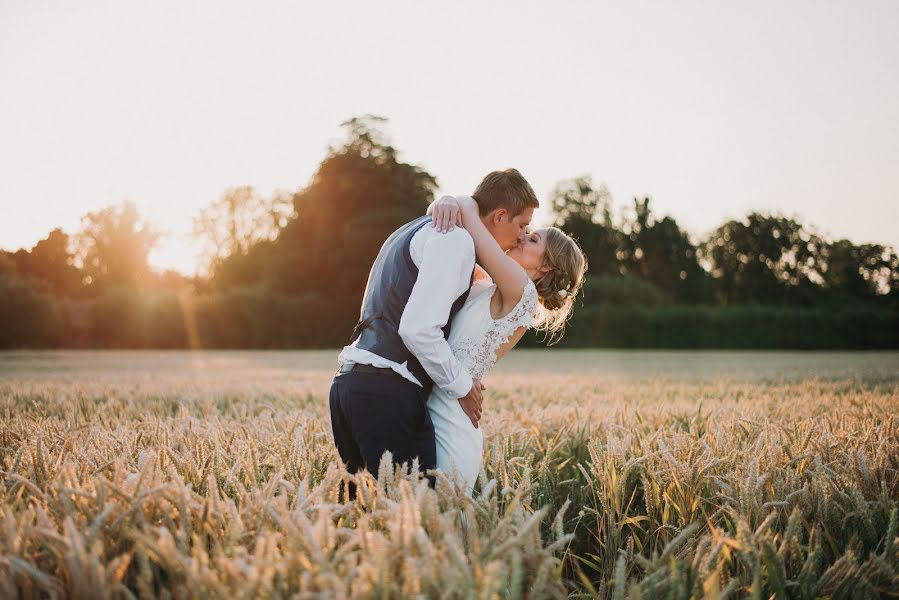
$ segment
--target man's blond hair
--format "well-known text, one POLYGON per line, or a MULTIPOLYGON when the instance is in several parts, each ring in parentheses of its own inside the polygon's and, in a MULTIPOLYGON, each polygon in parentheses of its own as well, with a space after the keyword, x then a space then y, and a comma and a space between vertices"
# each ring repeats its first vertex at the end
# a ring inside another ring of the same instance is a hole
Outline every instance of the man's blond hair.
POLYGON ((478 204, 480 216, 484 216, 497 209, 504 208, 509 212, 509 217, 512 218, 520 214, 528 208, 539 208, 539 202, 531 186, 517 169, 509 168, 504 170, 493 171, 485 176, 479 184, 472 196, 478 204))

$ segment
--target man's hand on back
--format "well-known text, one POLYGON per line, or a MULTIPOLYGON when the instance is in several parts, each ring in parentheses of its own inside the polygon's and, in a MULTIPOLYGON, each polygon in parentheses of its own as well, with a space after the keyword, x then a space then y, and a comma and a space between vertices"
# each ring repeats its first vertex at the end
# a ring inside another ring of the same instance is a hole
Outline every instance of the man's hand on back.
POLYGON ((479 427, 478 423, 481 417, 482 411, 483 395, 482 393, 485 387, 478 379, 473 379, 473 384, 471 390, 464 396, 458 399, 463 410, 470 419, 475 428, 479 427))

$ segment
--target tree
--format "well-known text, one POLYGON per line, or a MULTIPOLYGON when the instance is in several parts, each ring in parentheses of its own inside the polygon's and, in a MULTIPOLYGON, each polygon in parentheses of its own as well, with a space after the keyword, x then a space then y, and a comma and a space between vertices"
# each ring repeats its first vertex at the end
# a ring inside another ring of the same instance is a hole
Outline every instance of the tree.
POLYGON ((380 127, 387 120, 368 114, 342 123, 348 134, 345 143, 331 148, 307 187, 292 196, 294 211, 274 241, 254 244, 245 255, 230 255, 216 272, 216 284, 219 288, 265 284, 278 293, 302 297, 323 307, 309 326, 326 334, 321 343, 335 344, 346 341, 358 314, 369 270, 383 242, 399 226, 425 213, 437 187, 436 179, 419 167, 401 162, 380 127))
POLYGON ((81 290, 81 274, 79 270, 74 264, 75 258, 70 250, 70 238, 61 228, 56 228, 49 233, 47 237, 41 240, 29 251, 20 249, 13 255, 18 271, 22 276, 35 278, 45 283, 48 289, 58 296, 71 296, 78 295, 81 290))
POLYGON ((895 299, 899 288, 899 259, 891 247, 875 244, 856 245, 846 239, 841 239, 822 246, 823 264, 820 274, 825 289, 833 295, 832 301, 845 302, 852 300, 872 301, 877 302, 889 297, 895 299))
POLYGON ((731 220, 717 229, 704 244, 703 251, 710 261, 719 299, 722 303, 729 304, 749 302, 782 305, 813 305, 820 302, 823 264, 822 250, 826 244, 819 236, 795 220, 781 215, 767 215, 754 212, 748 215, 746 222, 731 220))
POLYGON ((82 226, 77 236, 76 241, 86 283, 98 290, 111 286, 138 287, 147 280, 150 272, 146 257, 159 241, 160 234, 150 223, 142 219, 133 203, 127 201, 120 204, 89 213, 82 218, 82 226))
POLYGON ((611 207, 611 195, 605 183, 601 184, 599 189, 594 189, 591 175, 583 175, 557 183, 552 193, 551 199, 552 209, 555 216, 555 223, 557 227, 569 226, 575 223, 600 223, 608 227, 612 227, 611 207))
POLYGON ((284 192, 277 192, 267 198, 260 194, 250 186, 227 189, 222 197, 203 209, 194 221, 194 234, 205 242, 204 252, 206 256, 207 270, 211 273, 227 257, 235 255, 245 255, 254 244, 266 240, 273 240, 287 223, 293 211, 292 194, 284 192))
POLYGON ((620 264, 617 255, 621 240, 621 233, 612 222, 611 209, 611 195, 606 185, 602 184, 596 190, 589 174, 560 182, 554 189, 551 195, 551 204, 555 217, 553 224, 577 240, 587 257, 591 278, 603 274, 619 274, 620 264))
POLYGON ((672 217, 666 216, 660 220, 654 220, 650 206, 650 198, 634 199, 634 217, 625 222, 619 256, 625 270, 657 286, 678 303, 697 303, 708 302, 711 298, 711 288, 708 275, 698 262, 697 247, 672 217))
POLYGON ((370 267, 380 247, 391 232, 404 223, 423 215, 437 188, 436 179, 418 167, 400 162, 394 147, 388 144, 377 126, 385 121, 379 117, 365 116, 342 123, 349 133, 347 144, 333 149, 321 164, 310 185, 293 197, 297 218, 286 227, 278 241, 296 263, 303 266, 299 271, 291 270, 290 277, 280 279, 279 284, 285 289, 306 290, 310 279, 328 295, 350 295, 357 309, 370 267))
POLYGON ((11 278, 19 276, 18 269, 15 258, 15 254, 7 251, 0 250, 0 277, 4 277, 11 278))

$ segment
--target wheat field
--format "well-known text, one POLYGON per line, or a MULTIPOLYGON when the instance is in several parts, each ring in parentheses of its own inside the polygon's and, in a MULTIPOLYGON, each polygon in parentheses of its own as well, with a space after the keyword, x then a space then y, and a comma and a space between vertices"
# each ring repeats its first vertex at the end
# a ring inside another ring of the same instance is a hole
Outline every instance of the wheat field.
POLYGON ((354 503, 342 503, 337 490, 348 477, 338 464, 331 437, 326 398, 335 352, 25 352, 0 354, 0 594, 4 598, 814 598, 899 597, 899 353, 715 353, 515 351, 486 381, 484 466, 474 497, 468 499, 450 477, 438 477, 437 489, 382 462, 377 481, 366 473, 355 476, 360 492, 354 503))

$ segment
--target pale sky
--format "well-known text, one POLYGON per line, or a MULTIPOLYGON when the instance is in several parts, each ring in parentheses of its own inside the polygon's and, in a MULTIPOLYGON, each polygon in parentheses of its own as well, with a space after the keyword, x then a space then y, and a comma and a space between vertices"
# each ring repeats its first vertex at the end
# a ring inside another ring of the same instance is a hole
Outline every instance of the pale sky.
POLYGON ((899 1, 618 2, 197 2, 57 2, 0 0, 0 248, 29 248, 57 225, 74 234, 84 213, 128 199, 171 235, 150 258, 153 265, 191 271, 195 258, 188 239, 193 216, 231 186, 252 185, 264 193, 306 186, 330 144, 343 139, 342 120, 369 112, 390 118, 387 131, 405 161, 420 165, 438 178, 442 192, 468 194, 487 171, 515 165, 530 181, 545 206, 556 182, 585 173, 608 185, 619 208, 636 196, 651 195, 658 216, 669 214, 696 237, 751 210, 776 211, 797 217, 829 236, 899 246, 899 1))

